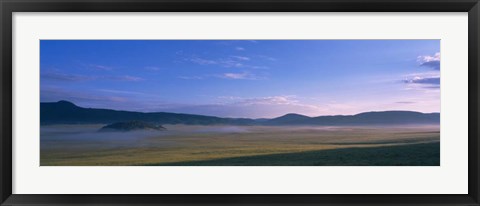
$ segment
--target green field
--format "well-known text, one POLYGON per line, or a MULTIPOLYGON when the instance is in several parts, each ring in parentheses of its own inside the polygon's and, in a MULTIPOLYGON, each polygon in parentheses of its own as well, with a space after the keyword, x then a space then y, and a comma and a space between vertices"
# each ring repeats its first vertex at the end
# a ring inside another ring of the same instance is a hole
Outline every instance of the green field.
POLYGON ((315 166, 319 165, 328 166, 389 166, 398 165, 421 166, 431 166, 440 165, 440 137, 438 125, 428 126, 388 126, 382 127, 364 126, 337 127, 311 126, 204 126, 164 125, 168 131, 106 132, 97 132, 103 125, 51 125, 41 127, 40 166, 120 166, 141 165, 210 166, 315 166))

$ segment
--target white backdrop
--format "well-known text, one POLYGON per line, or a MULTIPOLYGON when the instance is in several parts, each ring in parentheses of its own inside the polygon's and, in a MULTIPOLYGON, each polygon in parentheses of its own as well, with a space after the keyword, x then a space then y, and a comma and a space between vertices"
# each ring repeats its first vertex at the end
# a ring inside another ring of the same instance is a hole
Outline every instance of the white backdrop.
POLYGON ((467 194, 467 178, 468 92, 467 13, 15 13, 13 20, 14 107, 13 132, 13 194, 71 194, 76 193, 101 194, 214 193, 252 194, 256 193, 349 194, 467 194), (441 166, 433 167, 126 167, 122 166, 100 167, 39 167, 39 39, 269 39, 441 39, 441 166))

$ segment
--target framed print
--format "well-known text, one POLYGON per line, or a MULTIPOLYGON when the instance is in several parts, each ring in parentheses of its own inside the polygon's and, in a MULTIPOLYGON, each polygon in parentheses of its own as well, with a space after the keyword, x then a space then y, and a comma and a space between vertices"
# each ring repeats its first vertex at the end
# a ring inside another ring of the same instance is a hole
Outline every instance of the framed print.
POLYGON ((1 99, 1 205, 63 205, 74 204, 97 205, 172 205, 240 204, 251 205, 290 205, 307 204, 330 205, 479 205, 478 77, 478 1, 423 0, 415 1, 283 1, 122 1, 2 1, 1 5, 2 26, 1 41, 2 82, 1 99))
POLYGON ((40 166, 440 166, 440 40, 40 40, 40 166), (405 67, 395 67, 400 49, 407 51, 403 59, 413 59, 412 74, 396 74, 405 72, 405 67), (370 63, 382 59, 385 63, 400 71, 385 71, 384 65, 376 67, 370 63), (345 54, 356 61, 337 66, 345 54), (69 60, 86 62, 103 61, 103 65, 77 64, 69 60), (327 75, 324 68, 311 69, 311 65, 330 68, 327 75), (114 48, 125 49, 111 57, 114 48), (381 57, 388 51, 394 53, 395 61, 388 55, 381 57), (377 80, 380 75, 384 75, 393 80, 377 80), (418 55, 418 49, 432 55, 418 55), (359 55, 359 47, 363 53, 368 51, 368 56, 359 55), (156 65, 137 69, 146 63, 156 65), (324 53, 326 47, 336 48, 324 53))

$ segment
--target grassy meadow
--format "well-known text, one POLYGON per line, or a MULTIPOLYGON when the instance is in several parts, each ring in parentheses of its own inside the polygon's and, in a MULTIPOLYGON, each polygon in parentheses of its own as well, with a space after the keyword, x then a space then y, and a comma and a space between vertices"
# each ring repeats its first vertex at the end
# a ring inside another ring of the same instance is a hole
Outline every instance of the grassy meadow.
POLYGON ((98 131, 103 125, 41 125, 40 166, 167 166, 171 165, 178 166, 393 166, 397 165, 416 166, 435 166, 440 165, 440 142, 439 125, 383 126, 345 126, 337 127, 315 126, 195 126, 181 125, 165 125, 166 131, 99 132, 98 131))

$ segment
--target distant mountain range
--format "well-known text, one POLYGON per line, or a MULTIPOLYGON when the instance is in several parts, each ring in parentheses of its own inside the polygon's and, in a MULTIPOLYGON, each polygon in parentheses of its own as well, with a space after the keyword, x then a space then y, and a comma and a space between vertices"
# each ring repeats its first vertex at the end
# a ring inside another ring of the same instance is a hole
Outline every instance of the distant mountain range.
POLYGON ((162 112, 152 112, 146 113, 142 112, 122 111, 106 109, 83 108, 67 101, 56 102, 40 103, 40 121, 42 125, 51 124, 86 124, 99 123, 108 124, 125 121, 141 121, 159 124, 177 124, 200 125, 213 125, 217 124, 230 125, 321 125, 330 126, 353 125, 383 125, 406 124, 439 124, 440 120, 440 113, 424 113, 409 111, 393 111, 367 112, 354 115, 344 115, 326 116, 310 117, 298 114, 287 114, 280 117, 268 119, 230 118, 225 118, 210 116, 162 112))

